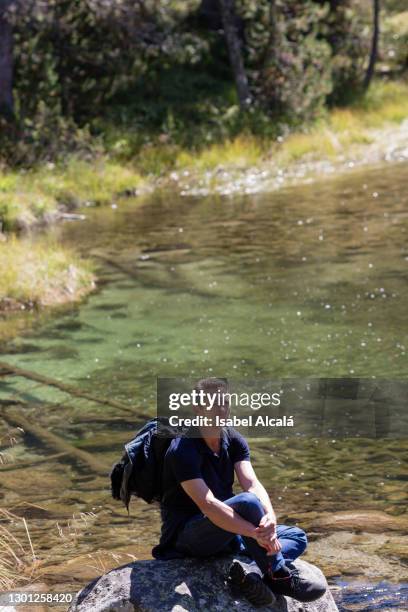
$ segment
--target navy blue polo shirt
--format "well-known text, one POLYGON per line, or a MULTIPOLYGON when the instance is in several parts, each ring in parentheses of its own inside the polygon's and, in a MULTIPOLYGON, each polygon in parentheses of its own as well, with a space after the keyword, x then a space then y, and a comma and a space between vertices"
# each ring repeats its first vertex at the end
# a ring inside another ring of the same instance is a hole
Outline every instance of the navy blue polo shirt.
POLYGON ((195 515, 201 514, 200 509, 186 493, 180 483, 191 479, 202 478, 217 499, 223 501, 233 496, 234 466, 236 462, 250 459, 250 454, 247 442, 239 432, 229 427, 222 430, 219 456, 209 448, 202 437, 178 437, 172 440, 165 456, 163 470, 163 496, 161 506, 162 528, 160 542, 152 551, 153 557, 161 559, 182 556, 172 548, 179 532, 182 530, 187 521, 195 515))

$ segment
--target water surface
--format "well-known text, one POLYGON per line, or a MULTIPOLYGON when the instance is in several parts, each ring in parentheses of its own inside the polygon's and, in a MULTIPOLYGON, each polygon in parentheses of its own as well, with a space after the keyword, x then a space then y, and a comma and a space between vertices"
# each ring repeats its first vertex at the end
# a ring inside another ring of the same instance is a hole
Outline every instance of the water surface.
MULTIPOLYGON (((95 394, 117 400, 147 415, 154 415, 156 376, 231 376, 235 378, 326 377, 378 378, 405 380, 407 376, 408 165, 402 164, 347 174, 336 179, 268 194, 226 198, 183 198, 171 193, 157 195, 144 202, 120 200, 111 208, 85 210, 86 221, 62 224, 54 230, 57 239, 96 257, 100 282, 97 291, 80 306, 67 307, 3 347, 2 360, 58 379, 95 394)), ((402 519, 406 516, 406 440, 283 440, 251 441, 255 467, 273 498, 281 520, 295 521, 311 530, 310 559, 319 562, 330 578, 363 579, 372 586, 382 579, 404 582, 407 555, 402 519), (319 526, 319 516, 357 509, 368 513, 363 527, 337 527, 327 519, 325 528, 319 526), (375 534, 376 512, 387 512, 392 522, 375 534), (361 566, 367 556, 369 569, 361 566)), ((9 449, 7 424, 2 422, 0 434, 7 459, 17 464, 1 471, 0 505, 27 517, 37 553, 48 567, 47 581, 76 588, 89 575, 126 560, 125 554, 146 557, 159 534, 158 510, 136 502, 130 520, 119 505, 110 501, 107 480, 65 456, 18 468, 17 461, 34 462, 54 452, 34 437, 13 430, 17 443, 9 449), (75 563, 63 568, 59 563, 83 555, 92 555, 75 563)), ((20 409, 27 418, 90 453, 108 469, 140 420, 127 412, 65 395, 56 389, 15 377, 4 377, 0 384, 0 398, 26 402, 20 409)))

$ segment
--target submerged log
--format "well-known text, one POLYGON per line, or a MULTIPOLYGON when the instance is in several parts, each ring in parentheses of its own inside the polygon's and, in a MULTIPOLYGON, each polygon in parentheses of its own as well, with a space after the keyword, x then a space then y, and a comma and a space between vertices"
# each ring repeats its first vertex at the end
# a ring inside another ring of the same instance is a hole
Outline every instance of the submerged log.
POLYGON ((76 461, 86 466, 92 471, 105 476, 108 472, 108 466, 101 465, 101 462, 86 451, 79 449, 57 435, 30 421, 22 415, 13 410, 6 410, 2 409, 1 414, 5 421, 14 426, 20 427, 27 433, 33 436, 44 445, 57 451, 57 453, 63 453, 69 456, 76 461))
POLYGON ((2 370, 9 374, 25 378, 36 381, 45 385, 54 387, 72 396, 83 398, 103 405, 107 405, 125 412, 134 416, 145 417, 143 414, 131 407, 127 406, 121 402, 111 399, 106 399, 99 397, 70 385, 68 385, 57 380, 31 371, 14 366, 5 362, 0 361, 0 370, 2 370))
POLYGON ((60 452, 58 453, 52 454, 42 458, 30 461, 22 461, 6 463, 0 465, 0 472, 13 471, 19 469, 35 467, 40 464, 55 460, 68 455, 68 452, 60 452))

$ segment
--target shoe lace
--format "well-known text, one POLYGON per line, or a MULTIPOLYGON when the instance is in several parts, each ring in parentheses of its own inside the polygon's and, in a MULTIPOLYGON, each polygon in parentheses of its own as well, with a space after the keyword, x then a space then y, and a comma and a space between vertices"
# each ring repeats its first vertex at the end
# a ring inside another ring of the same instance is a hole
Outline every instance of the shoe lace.
POLYGON ((291 568, 291 579, 294 589, 298 589, 300 586, 301 582, 300 577, 300 573, 298 569, 297 568, 293 568, 292 570, 291 568))

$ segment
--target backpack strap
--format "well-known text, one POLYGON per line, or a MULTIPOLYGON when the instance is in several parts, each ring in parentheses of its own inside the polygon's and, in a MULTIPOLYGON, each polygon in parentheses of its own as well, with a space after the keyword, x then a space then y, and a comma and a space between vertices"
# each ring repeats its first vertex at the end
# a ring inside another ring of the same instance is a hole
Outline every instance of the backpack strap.
POLYGON ((120 498, 124 504, 127 510, 129 516, 129 506, 131 495, 129 485, 129 481, 132 473, 133 467, 133 463, 129 459, 125 464, 123 471, 121 487, 120 492, 120 498))

